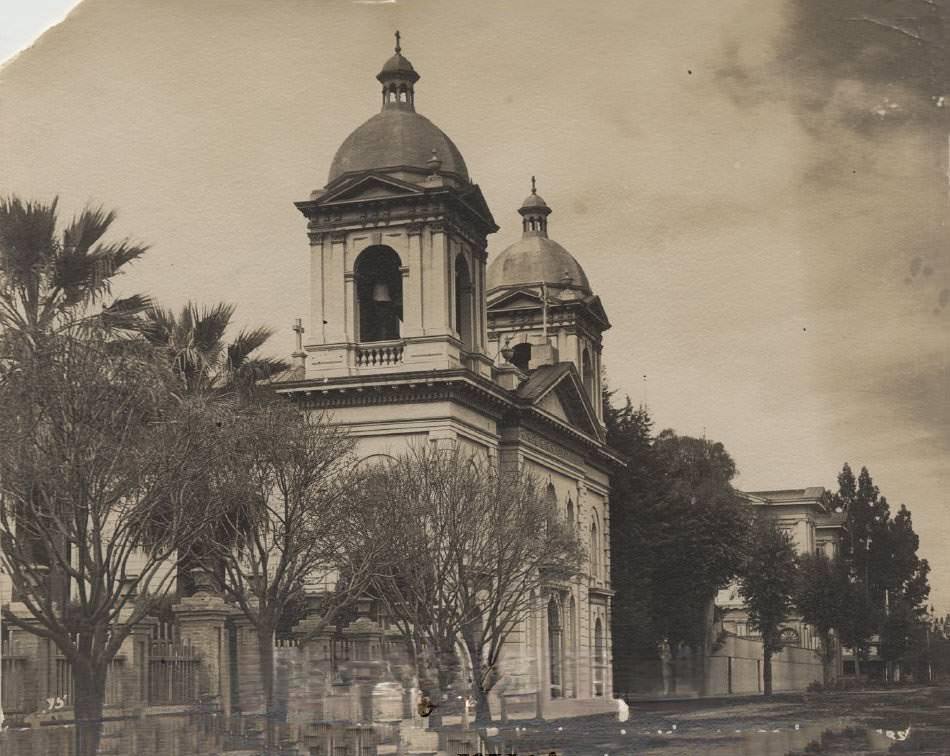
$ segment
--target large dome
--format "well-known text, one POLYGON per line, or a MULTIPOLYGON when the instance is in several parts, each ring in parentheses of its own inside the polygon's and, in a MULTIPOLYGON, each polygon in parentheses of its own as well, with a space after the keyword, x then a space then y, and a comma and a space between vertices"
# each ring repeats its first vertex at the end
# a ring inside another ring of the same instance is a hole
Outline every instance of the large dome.
POLYGON ((414 168, 427 174, 432 172, 430 161, 434 152, 441 164, 440 172, 455 173, 465 181, 469 180, 468 172, 462 155, 449 137, 425 117, 408 108, 386 107, 352 132, 342 144, 336 153, 331 166, 328 184, 348 172, 404 167, 414 168))
POLYGON ((532 190, 519 209, 523 219, 523 235, 521 239, 508 247, 490 263, 487 273, 488 289, 544 283, 558 288, 574 290, 587 295, 593 294, 586 274, 575 258, 562 246, 547 236, 547 218, 552 211, 536 190, 534 177, 532 177, 532 190))
POLYGON ((587 276, 578 262, 563 246, 545 236, 535 235, 528 235, 511 245, 501 253, 490 263, 487 273, 488 290, 500 287, 543 283, 565 288, 575 287, 587 295, 592 293, 587 276))

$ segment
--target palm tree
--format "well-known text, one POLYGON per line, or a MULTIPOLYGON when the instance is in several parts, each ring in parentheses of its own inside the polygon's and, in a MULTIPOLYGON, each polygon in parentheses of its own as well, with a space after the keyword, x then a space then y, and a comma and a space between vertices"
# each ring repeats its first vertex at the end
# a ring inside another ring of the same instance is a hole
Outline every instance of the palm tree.
POLYGON ((58 197, 47 203, 23 200, 15 195, 0 199, 0 326, 7 335, 14 333, 22 335, 33 348, 42 335, 63 327, 95 321, 119 329, 133 328, 137 317, 149 304, 148 299, 140 294, 107 302, 113 279, 130 263, 143 255, 148 247, 125 240, 118 242, 102 242, 103 238, 115 219, 115 212, 96 208, 86 208, 75 217, 63 231, 58 231, 58 197), (92 311, 92 305, 102 303, 100 312, 92 311))
MULTIPOLYGON (((111 300, 111 282, 130 263, 143 255, 148 247, 130 241, 108 242, 103 239, 116 217, 115 211, 86 207, 63 229, 59 228, 58 197, 49 202, 27 201, 15 195, 0 198, 0 359, 17 370, 32 370, 36 364, 34 358, 54 334, 70 329, 105 327, 112 332, 134 330, 139 315, 150 303, 142 294, 111 300)), ((68 582, 64 573, 51 567, 49 589, 55 600, 61 602, 68 596, 68 582)), ((34 554, 37 561, 46 565, 48 557, 37 543, 34 554)))
POLYGON ((145 312, 147 325, 143 331, 151 343, 167 351, 188 392, 201 393, 209 392, 222 394, 243 393, 262 381, 269 379, 289 369, 289 364, 283 360, 253 355, 273 334, 273 330, 263 327, 242 330, 232 342, 226 343, 224 338, 234 312, 233 305, 220 303, 207 308, 189 301, 177 316, 170 310, 153 306, 145 312))
MULTIPOLYGON (((151 306, 145 313, 146 324, 142 332, 153 345, 165 350, 187 393, 200 394, 214 401, 247 401, 259 384, 289 369, 289 364, 282 360, 253 355, 274 332, 264 327, 241 331, 229 344, 224 339, 234 311, 233 305, 223 303, 202 307, 189 301, 177 316, 172 310, 151 306)), ((178 584, 181 595, 191 595, 198 587, 193 576, 212 565, 219 582, 223 579, 223 562, 212 559, 197 544, 192 550, 179 555, 178 584)), ((229 538, 226 522, 222 522, 221 528, 214 532, 213 538, 225 543, 229 538)))

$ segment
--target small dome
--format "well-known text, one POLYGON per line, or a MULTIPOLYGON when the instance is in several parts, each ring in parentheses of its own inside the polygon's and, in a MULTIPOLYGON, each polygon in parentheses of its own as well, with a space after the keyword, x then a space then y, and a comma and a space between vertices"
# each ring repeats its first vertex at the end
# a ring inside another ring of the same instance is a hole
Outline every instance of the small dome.
POLYGON ((531 176, 531 193, 522 204, 518 211, 523 219, 523 235, 521 240, 508 247, 490 263, 487 273, 488 289, 521 285, 535 285, 542 283, 566 290, 574 290, 588 295, 592 293, 587 277, 580 265, 566 249, 547 236, 547 216, 553 211, 537 193, 535 177, 531 176))
POLYGON ((548 209, 548 206, 540 195, 533 192, 524 200, 521 206, 521 209, 542 209, 540 208, 548 209))
POLYGON ((528 234, 510 246, 497 256, 488 266, 487 277, 488 289, 525 284, 536 284, 540 282, 563 288, 573 287, 586 294, 592 294, 587 276, 578 262, 563 246, 545 236, 528 234))
POLYGON ((351 133, 339 148, 331 165, 328 182, 332 182, 346 172, 387 169, 405 166, 427 174, 431 173, 432 167, 430 163, 434 151, 441 163, 440 172, 455 173, 465 181, 469 180, 468 171, 461 153, 449 137, 425 117, 412 110, 387 108, 375 115, 351 133))
POLYGON ((420 78, 418 74, 414 69, 410 61, 399 52, 397 52, 386 61, 377 77, 381 81, 386 79, 393 75, 398 75, 416 81, 420 78))

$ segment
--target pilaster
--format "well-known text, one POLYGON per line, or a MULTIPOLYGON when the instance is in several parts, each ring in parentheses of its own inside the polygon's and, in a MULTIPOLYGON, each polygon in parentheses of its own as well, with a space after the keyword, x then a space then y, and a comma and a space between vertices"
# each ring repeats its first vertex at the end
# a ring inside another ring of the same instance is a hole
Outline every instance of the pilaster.
POLYGON ((408 270, 404 282, 404 334, 408 339, 424 335, 424 282, 422 248, 423 228, 421 224, 411 224, 407 227, 408 249, 406 264, 408 270))
POLYGON ((326 337, 325 343, 343 343, 349 341, 349 325, 347 321, 346 295, 352 295, 352 280, 349 288, 344 286, 346 239, 346 233, 334 231, 324 235, 324 249, 323 270, 325 275, 323 279, 324 318, 327 322, 325 328, 326 337))

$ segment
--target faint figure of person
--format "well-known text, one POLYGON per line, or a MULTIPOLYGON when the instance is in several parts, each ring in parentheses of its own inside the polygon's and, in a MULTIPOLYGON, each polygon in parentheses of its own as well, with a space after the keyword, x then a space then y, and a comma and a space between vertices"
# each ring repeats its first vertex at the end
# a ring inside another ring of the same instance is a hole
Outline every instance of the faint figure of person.
POLYGON ((626 722, 629 718, 629 707, 625 701, 621 698, 614 699, 617 707, 618 722, 626 722))
POLYGON ((670 694, 670 685, 672 674, 672 667, 673 655, 668 641, 665 637, 660 645, 659 653, 660 657, 663 686, 663 695, 666 696, 670 694))
POLYGON ((417 706, 417 710, 420 716, 424 718, 428 717, 434 709, 438 708, 437 704, 434 704, 426 692, 424 690, 420 696, 417 706))

